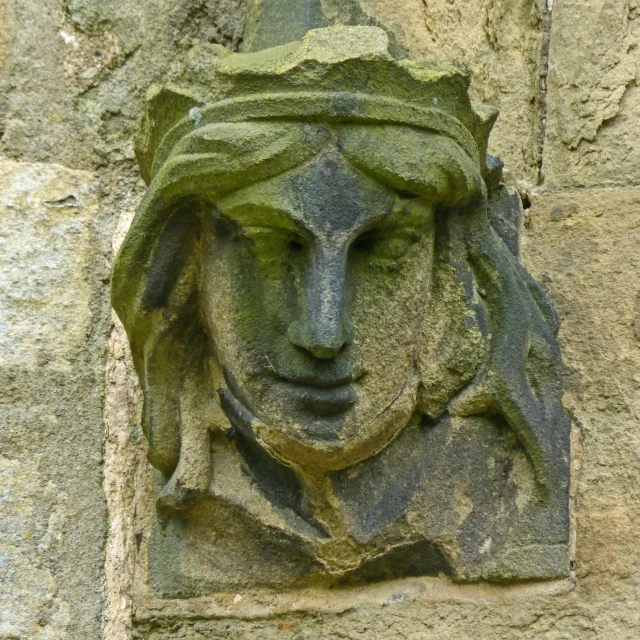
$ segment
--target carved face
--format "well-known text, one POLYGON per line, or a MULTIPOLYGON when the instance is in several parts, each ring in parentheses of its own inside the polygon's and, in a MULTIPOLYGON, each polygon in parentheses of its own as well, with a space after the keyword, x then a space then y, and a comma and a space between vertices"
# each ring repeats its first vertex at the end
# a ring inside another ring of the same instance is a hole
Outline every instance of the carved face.
MULTIPOLYGON (((277 454, 296 463, 297 446, 302 444, 321 458, 326 450, 368 449, 389 429, 384 417, 400 398, 414 395, 416 383, 414 373, 419 334, 427 303, 433 252, 433 209, 426 199, 395 190, 358 171, 332 146, 306 164, 273 179, 241 189, 218 201, 205 215, 203 246, 202 312, 230 390, 274 435, 271 444, 277 454)), ((413 402, 404 402, 404 421, 396 414, 392 418, 403 427, 413 411, 413 402)))

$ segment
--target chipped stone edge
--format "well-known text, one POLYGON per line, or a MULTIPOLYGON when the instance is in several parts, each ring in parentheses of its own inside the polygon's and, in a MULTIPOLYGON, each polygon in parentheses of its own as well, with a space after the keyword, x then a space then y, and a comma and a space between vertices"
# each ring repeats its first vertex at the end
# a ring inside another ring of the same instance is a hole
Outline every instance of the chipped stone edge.
POLYGON ((284 593, 258 592, 239 594, 225 594, 182 600, 144 599, 134 607, 134 618, 137 623, 166 619, 242 619, 246 620, 268 618, 297 613, 323 613, 340 614, 353 609, 369 606, 383 607, 400 602, 425 603, 461 603, 481 600, 488 601, 513 602, 564 595, 574 590, 576 585, 575 578, 531 583, 500 585, 485 583, 469 585, 458 585, 445 578, 413 578, 391 581, 372 586, 338 590, 308 589, 284 593))

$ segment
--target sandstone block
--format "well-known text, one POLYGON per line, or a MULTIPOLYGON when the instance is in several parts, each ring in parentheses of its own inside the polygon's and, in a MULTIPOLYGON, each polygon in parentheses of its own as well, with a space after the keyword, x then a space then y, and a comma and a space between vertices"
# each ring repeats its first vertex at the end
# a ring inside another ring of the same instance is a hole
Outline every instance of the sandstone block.
POLYGON ((104 373, 101 365, 103 361, 101 299, 105 288, 93 224, 98 206, 91 174, 56 166, 1 161, 0 172, 0 497, 0 637, 23 640, 82 640, 99 637, 102 597, 103 540, 106 528, 101 466, 103 432, 101 404, 104 373))
MULTIPOLYGON (((615 608, 615 601, 626 593, 625 580, 638 571, 639 544, 637 533, 640 522, 640 473, 638 463, 640 447, 637 435, 637 422, 640 405, 640 343, 635 332, 637 300, 640 289, 637 276, 640 265, 640 191, 636 189, 552 193, 534 198, 531 221, 525 240, 523 252, 530 270, 546 288, 561 318, 560 338, 565 366, 565 405, 575 421, 573 490, 575 507, 577 593, 586 599, 598 596, 615 608)), ((640 620, 635 606, 630 619, 636 634, 640 620)), ((610 629, 603 637, 617 636, 610 629)))
POLYGON ((634 0, 555 0, 553 11, 549 63, 546 140, 544 147, 543 171, 546 184, 553 188, 637 184, 640 178, 640 132, 637 125, 640 114, 640 91, 638 87, 638 73, 640 34, 640 5, 634 0))

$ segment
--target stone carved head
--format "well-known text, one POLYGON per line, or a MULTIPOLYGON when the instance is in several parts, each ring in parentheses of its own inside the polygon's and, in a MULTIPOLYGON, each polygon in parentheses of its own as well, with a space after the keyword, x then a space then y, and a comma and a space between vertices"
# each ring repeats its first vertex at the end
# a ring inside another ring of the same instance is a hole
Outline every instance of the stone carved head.
POLYGON ((485 153, 496 111, 469 102, 467 77, 455 69, 393 59, 387 52, 386 35, 375 27, 311 31, 303 41, 258 54, 233 54, 214 46, 196 49, 179 74, 180 83, 151 91, 136 152, 149 189, 116 260, 112 302, 126 329, 145 398, 143 427, 150 444, 150 461, 167 479, 160 502, 180 510, 194 504, 205 494, 211 481, 211 434, 218 429, 250 441, 301 476, 316 477, 350 467, 379 453, 408 425, 425 417, 434 423, 446 416, 497 415, 511 428, 525 450, 542 496, 567 467, 567 424, 561 403, 561 363, 556 339, 557 319, 543 291, 524 269, 490 222, 492 194, 500 189, 500 164, 485 153))

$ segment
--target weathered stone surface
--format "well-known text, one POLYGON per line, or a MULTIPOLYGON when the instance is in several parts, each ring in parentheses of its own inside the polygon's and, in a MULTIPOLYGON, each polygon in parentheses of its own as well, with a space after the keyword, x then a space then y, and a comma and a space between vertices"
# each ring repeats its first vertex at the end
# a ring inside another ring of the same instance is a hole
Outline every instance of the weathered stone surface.
MULTIPOLYGON (((80 0, 3 0, 6 15, 15 14, 12 49, 8 50, 4 78, 0 78, 0 130, 5 130, 0 152, 26 160, 62 162, 70 167, 104 167, 106 162, 119 162, 132 169, 131 140, 148 86, 163 80, 172 66, 195 40, 219 43, 236 50, 242 41, 244 10, 243 0, 142 0, 135 2, 80 0)), ((420 0, 368 0, 360 2, 364 21, 386 27, 401 48, 414 57, 429 57, 461 64, 473 73, 472 97, 499 107, 502 113, 491 138, 491 152, 502 157, 509 172, 522 181, 534 184, 537 178, 538 82, 544 0, 510 2, 490 0, 471 3, 461 0, 424 3, 420 0)), ((335 0, 324 3, 333 22, 344 23, 349 16, 335 0)))
MULTIPOLYGON (((635 333, 636 302, 640 286, 637 275, 640 271, 640 190, 623 190, 583 191, 546 195, 534 199, 531 222, 524 247, 524 254, 532 272, 544 284, 561 317, 560 337, 565 363, 565 404, 579 427, 576 434, 578 474, 574 482, 576 514, 576 569, 579 587, 587 593, 602 592, 602 598, 638 597, 637 582, 640 570, 640 442, 636 431, 640 404, 640 342, 635 333)), ((639 622, 637 607, 631 621, 639 622)))
POLYGON ((141 437, 137 380, 131 374, 133 367, 126 343, 125 333, 114 314, 114 326, 109 343, 105 421, 106 429, 104 483, 110 527, 106 548, 105 575, 106 587, 106 600, 104 616, 104 640, 127 640, 130 636, 132 624, 132 593, 135 576, 135 563, 145 533, 141 522, 147 514, 143 505, 151 502, 146 492, 148 469, 146 462, 146 440, 141 437))
MULTIPOLYGON (((382 26, 375 18, 364 10, 362 2, 358 0, 249 0, 242 47, 242 51, 257 51, 299 40, 310 30, 332 26, 382 26)), ((398 57, 406 57, 407 51, 396 42, 394 31, 388 30, 391 41, 391 49, 398 57)))
POLYGON ((640 345, 634 331, 638 285, 634 277, 639 268, 640 220, 640 190, 606 191, 534 196, 523 248, 525 264, 546 286, 562 319, 561 337, 568 388, 565 399, 575 418, 573 489, 576 533, 575 567, 576 589, 516 587, 497 588, 485 585, 453 587, 444 579, 398 582, 383 587, 339 593, 333 601, 316 593, 299 592, 282 599, 246 595, 188 605, 176 602, 168 609, 156 602, 139 609, 134 637, 146 640, 168 640, 276 638, 374 640, 475 640, 604 639, 637 640, 640 625, 637 584, 640 573, 640 463, 640 447, 636 428, 640 406, 640 345))
POLYGON ((0 637, 18 640, 82 640, 99 637, 103 604, 102 583, 106 521, 102 483, 102 413, 105 313, 105 266, 95 228, 98 206, 93 175, 53 165, 0 162, 0 637))
POLYGON ((12 5, 6 0, 0 0, 0 71, 2 71, 11 43, 14 27, 11 13, 12 5))
POLYGON ((0 60, 6 55, 5 66, 0 82, 0 130, 4 131, 0 151, 13 158, 61 163, 76 168, 104 167, 109 162, 118 162, 126 168, 127 160, 132 160, 131 139, 148 86, 164 77, 173 62, 195 39, 237 47, 242 35, 243 15, 241 0, 174 0, 129 2, 86 0, 3 0, 0 11, 12 16, 12 47, 3 53, 0 43, 0 60))
POLYGON ((149 550, 149 583, 154 592, 164 597, 191 597, 240 589, 343 585, 442 573, 461 581, 559 578, 569 572, 569 421, 563 407, 556 317, 543 292, 516 261, 518 221, 509 228, 510 214, 520 212, 518 194, 488 199, 489 190, 499 190, 500 163, 485 153, 496 111, 468 100, 468 78, 453 67, 393 59, 385 32, 377 27, 339 27, 310 30, 300 41, 257 52, 235 55, 219 46, 199 47, 188 58, 171 85, 151 89, 136 151, 149 190, 114 261, 113 305, 126 329, 145 401, 142 425, 156 475, 157 506, 149 550), (494 234, 486 212, 492 207, 491 218, 511 249, 494 234))
POLYGON ((395 35, 398 42, 413 56, 439 59, 458 64, 472 73, 471 96, 475 100, 500 108, 500 116, 490 138, 490 153, 501 157, 509 174, 525 184, 536 184, 538 177, 539 149, 539 81, 545 31, 546 0, 428 0, 360 0, 363 10, 395 35))
POLYGON ((545 184, 553 188, 637 184, 640 180, 640 90, 638 86, 638 66, 640 58, 640 5, 635 0, 555 0, 553 7, 548 84, 547 114, 543 169, 545 184))
MULTIPOLYGON (((377 599, 358 590, 338 594, 340 615, 334 615, 305 593, 292 594, 289 609, 262 595, 257 608, 245 594, 188 611, 185 603, 139 610, 138 636, 157 640, 217 638, 377 639, 526 640, 638 640, 639 558, 637 399, 638 342, 631 337, 632 325, 639 336, 637 266, 638 195, 631 190, 535 197, 524 255, 531 272, 552 279, 546 284, 563 319, 561 338, 567 359, 568 405, 586 427, 576 440, 577 590, 555 597, 514 587, 455 590, 444 580, 427 581, 439 595, 411 602, 412 590, 394 583, 377 599), (244 621, 233 618, 243 606, 244 621), (205 620, 215 610, 222 619, 205 620)), ((106 216, 131 215, 142 192, 131 144, 148 85, 160 81, 196 38, 237 48, 242 34, 243 2, 203 0, 68 0, 0 0, 0 152, 15 158, 59 162, 72 166, 99 169, 101 208, 106 216)), ((100 636, 98 626, 86 626, 83 610, 99 615, 91 600, 102 577, 94 571, 66 603, 64 590, 49 598, 64 575, 85 572, 84 555, 58 554, 56 518, 48 519, 61 499, 62 474, 73 475, 78 492, 99 482, 92 462, 86 475, 85 455, 98 439, 100 413, 93 400, 103 382, 48 373, 46 367, 11 386, 0 380, 2 411, 8 411, 21 387, 20 403, 11 408, 11 425, 23 425, 14 435, 8 457, 2 444, 2 494, 18 500, 3 504, 0 544, 21 567, 19 585, 1 576, 0 592, 13 600, 0 600, 0 637, 65 639, 65 625, 83 627, 74 637, 91 640, 100 636), (75 405, 65 424, 84 425, 88 446, 60 444, 69 432, 42 418, 44 409, 75 405), (35 379, 47 392, 26 397, 35 379), (71 385, 83 393, 66 394, 71 385), (51 435, 45 447, 39 436, 51 435), (26 428, 26 415, 36 416, 26 428)), ((555 43, 552 49, 545 173, 550 186, 637 183, 637 87, 630 77, 637 58, 636 40, 637 14, 636 2, 554 1, 555 43), (584 139, 573 150, 569 144, 597 128, 594 142, 584 139)), ((476 75, 472 88, 477 98, 502 108, 490 146, 515 177, 535 184, 539 47, 545 2, 497 0, 365 0, 362 8, 413 54, 462 60, 476 75)), ((121 333, 112 342, 110 426, 107 442, 110 466, 107 482, 112 524, 107 573, 111 604, 105 637, 112 640, 128 638, 134 558, 147 537, 134 506, 147 500, 143 440, 132 399, 131 367, 121 333)), ((80 548, 98 529, 89 524, 60 538, 80 548)), ((74 493, 65 504, 78 510, 74 493)), ((97 354, 105 342, 90 343, 97 354)), ((3 430, 3 444, 12 435, 3 430)))

